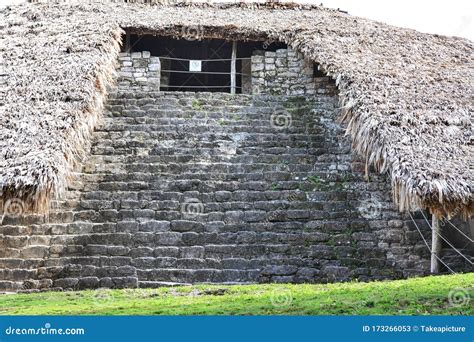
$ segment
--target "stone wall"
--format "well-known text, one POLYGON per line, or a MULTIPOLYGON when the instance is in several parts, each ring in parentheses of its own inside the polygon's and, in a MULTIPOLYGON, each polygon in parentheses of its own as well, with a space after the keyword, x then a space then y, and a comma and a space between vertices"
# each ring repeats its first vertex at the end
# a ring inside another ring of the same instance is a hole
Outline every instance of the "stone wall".
MULTIPOLYGON (((302 95, 326 94, 329 77, 314 77, 314 63, 303 58, 302 54, 288 48, 275 51, 255 51, 249 62, 243 60, 242 65, 242 94, 302 95)), ((141 52, 121 53, 119 59, 119 81, 133 85, 148 86, 154 89, 168 86, 170 74, 160 70, 168 70, 170 60, 165 59, 160 62, 160 58, 152 56, 148 51, 141 52)))
POLYGON ((251 59, 252 85, 252 94, 293 95, 311 95, 316 93, 316 86, 313 73, 313 62, 303 58, 302 54, 290 48, 285 49, 280 49, 275 52, 271 51, 255 51, 251 59))
POLYGON ((122 52, 119 56, 119 64, 118 73, 120 82, 128 84, 133 84, 145 86, 149 86, 153 88, 160 89, 160 77, 161 69, 160 58, 151 56, 150 52, 146 51, 134 52, 130 53, 122 52))

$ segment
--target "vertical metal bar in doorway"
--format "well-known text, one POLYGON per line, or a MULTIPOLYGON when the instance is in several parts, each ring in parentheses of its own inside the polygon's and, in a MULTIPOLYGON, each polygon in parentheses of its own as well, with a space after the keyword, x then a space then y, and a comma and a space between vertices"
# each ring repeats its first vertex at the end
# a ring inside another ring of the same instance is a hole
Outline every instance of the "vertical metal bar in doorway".
POLYGON ((237 43, 238 42, 234 41, 232 43, 232 47, 231 66, 231 93, 232 95, 236 94, 236 67, 237 47, 237 43))

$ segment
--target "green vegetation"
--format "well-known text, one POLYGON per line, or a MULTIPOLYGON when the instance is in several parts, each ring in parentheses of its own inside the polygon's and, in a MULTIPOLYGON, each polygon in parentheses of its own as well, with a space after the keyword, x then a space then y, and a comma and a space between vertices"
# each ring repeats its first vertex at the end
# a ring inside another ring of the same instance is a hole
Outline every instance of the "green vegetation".
POLYGON ((323 183, 325 183, 325 179, 324 181, 320 176, 314 175, 312 176, 310 176, 307 178, 310 183, 314 185, 319 186, 323 183))
POLYGON ((156 289, 94 290, 72 292, 49 292, 26 294, 0 295, 0 314, 7 315, 349 315, 353 314, 362 315, 425 315, 429 314, 444 315, 473 315, 472 298, 474 294, 474 273, 470 274, 416 278, 404 280, 363 283, 346 283, 313 285, 303 284, 299 285, 281 284, 249 285, 209 285, 170 287, 156 289))
POLYGON ((197 99, 193 99, 192 104, 192 108, 195 110, 199 110, 203 107, 202 106, 199 100, 197 99))

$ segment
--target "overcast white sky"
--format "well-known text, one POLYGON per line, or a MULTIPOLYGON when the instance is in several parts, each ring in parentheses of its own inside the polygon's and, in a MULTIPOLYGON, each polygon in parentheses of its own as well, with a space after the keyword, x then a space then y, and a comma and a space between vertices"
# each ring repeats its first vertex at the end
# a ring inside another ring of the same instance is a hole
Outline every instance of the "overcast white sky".
POLYGON ((459 36, 474 40, 474 0, 435 0, 431 1, 425 0, 327 0, 314 1, 308 1, 317 4, 322 2, 326 7, 339 8, 348 11, 353 15, 374 19, 394 25, 404 27, 412 28, 424 32, 434 33, 459 36))
MULTIPOLYGON (((474 40, 474 0, 362 0, 300 0, 297 2, 303 2, 317 4, 323 3, 325 7, 338 8, 348 11, 350 14, 373 19, 388 23, 393 25, 412 28, 424 32, 434 33, 459 36, 474 40)), ((0 0, 0 8, 7 4, 22 2, 22 0, 0 0)))

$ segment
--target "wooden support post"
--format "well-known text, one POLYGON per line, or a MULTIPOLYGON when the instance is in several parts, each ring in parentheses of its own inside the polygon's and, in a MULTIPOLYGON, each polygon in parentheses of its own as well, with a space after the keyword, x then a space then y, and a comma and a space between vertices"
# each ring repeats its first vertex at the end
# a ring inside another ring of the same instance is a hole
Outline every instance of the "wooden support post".
POLYGON ((440 269, 440 262, 438 258, 441 258, 442 245, 441 236, 440 238, 441 233, 439 221, 438 217, 434 213, 432 216, 432 236, 431 267, 431 274, 435 274, 439 273, 440 269))
POLYGON ((233 40, 232 47, 231 67, 231 94, 234 95, 236 94, 236 67, 237 47, 237 42, 233 40))

